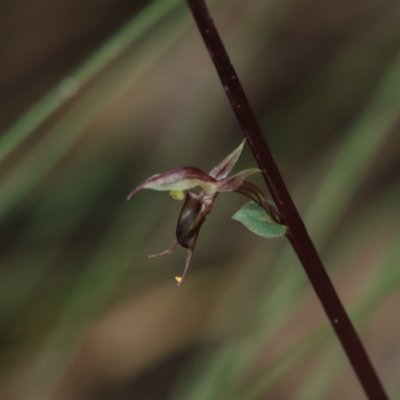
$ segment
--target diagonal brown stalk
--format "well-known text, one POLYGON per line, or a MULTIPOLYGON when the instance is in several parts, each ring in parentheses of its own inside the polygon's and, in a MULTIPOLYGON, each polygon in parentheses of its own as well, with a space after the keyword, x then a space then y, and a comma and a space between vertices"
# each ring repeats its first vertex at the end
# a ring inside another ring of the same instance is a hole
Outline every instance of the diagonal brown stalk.
POLYGON ((287 236, 303 267, 339 339, 368 398, 372 400, 384 400, 388 398, 356 331, 345 310, 326 271, 284 182, 273 158, 235 71, 208 10, 204 0, 186 0, 189 6, 216 69, 234 112, 258 165, 262 171, 264 179, 281 215, 282 221, 288 228, 287 236))

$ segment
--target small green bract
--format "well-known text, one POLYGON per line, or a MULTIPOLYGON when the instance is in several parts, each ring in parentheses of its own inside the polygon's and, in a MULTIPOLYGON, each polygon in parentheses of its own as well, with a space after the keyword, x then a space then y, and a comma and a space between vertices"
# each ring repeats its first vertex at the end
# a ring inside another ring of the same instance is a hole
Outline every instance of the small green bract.
POLYGON ((264 209, 254 202, 252 201, 247 203, 238 211, 233 215, 232 219, 242 223, 247 229, 256 234, 263 237, 270 238, 281 237, 285 235, 287 231, 287 227, 278 223, 274 222, 264 209))

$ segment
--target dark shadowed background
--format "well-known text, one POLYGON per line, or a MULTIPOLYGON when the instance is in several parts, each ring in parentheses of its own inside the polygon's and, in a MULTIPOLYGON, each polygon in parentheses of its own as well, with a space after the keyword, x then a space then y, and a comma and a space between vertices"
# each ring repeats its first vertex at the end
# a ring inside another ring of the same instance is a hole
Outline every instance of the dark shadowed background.
MULTIPOLYGON (((265 240, 255 236, 230 218, 246 200, 234 193, 221 194, 202 229, 186 281, 177 289, 173 278, 183 272, 185 250, 152 260, 146 257, 171 245, 181 204, 163 192, 142 191, 127 204, 126 195, 147 176, 179 166, 195 166, 207 172, 242 141, 242 135, 184 0, 124 1, 13 0, 0 2, 0 400, 151 400, 365 399, 362 391, 286 239, 265 240)), ((392 399, 400 398, 400 322, 398 311, 400 299, 400 236, 398 210, 400 195, 400 1, 391 0, 349 1, 283 0, 209 0, 212 13, 277 162, 314 241, 392 399)), ((256 166, 247 147, 234 171, 256 166)), ((250 180, 266 190, 259 175, 250 180)))

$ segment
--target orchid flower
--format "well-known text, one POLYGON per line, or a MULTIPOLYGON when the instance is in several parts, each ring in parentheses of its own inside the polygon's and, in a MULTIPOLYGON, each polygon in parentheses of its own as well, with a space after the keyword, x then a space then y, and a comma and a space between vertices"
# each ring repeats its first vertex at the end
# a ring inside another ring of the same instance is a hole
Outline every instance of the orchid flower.
POLYGON ((151 176, 133 190, 128 197, 128 201, 139 191, 143 189, 149 189, 168 192, 175 199, 182 200, 185 196, 184 191, 188 191, 178 220, 176 231, 176 241, 166 250, 160 253, 148 256, 155 257, 172 253, 179 245, 187 250, 186 264, 182 276, 175 278, 179 286, 182 282, 188 270, 200 229, 206 217, 212 210, 212 206, 218 194, 222 192, 237 192, 249 198, 265 210, 275 221, 279 220, 277 214, 268 202, 261 191, 245 179, 261 170, 254 168, 247 169, 230 176, 228 176, 235 165, 243 149, 245 141, 225 158, 207 174, 199 169, 192 167, 185 167, 173 169, 169 171, 151 176), (202 190, 199 194, 187 190, 200 186, 202 190))

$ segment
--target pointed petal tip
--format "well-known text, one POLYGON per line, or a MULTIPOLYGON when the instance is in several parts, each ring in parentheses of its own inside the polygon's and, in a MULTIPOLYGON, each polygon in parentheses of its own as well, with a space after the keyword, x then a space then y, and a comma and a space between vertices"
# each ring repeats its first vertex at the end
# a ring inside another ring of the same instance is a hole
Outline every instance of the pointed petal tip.
POLYGON ((130 201, 133 196, 136 192, 137 191, 134 191, 130 193, 127 197, 127 201, 130 201))
POLYGON ((138 186, 132 191, 131 191, 127 197, 127 201, 130 201, 133 196, 139 191, 142 189, 143 189, 143 184, 142 184, 138 186))
POLYGON ((226 178, 233 168, 237 162, 240 156, 244 146, 246 139, 244 139, 240 145, 232 152, 226 157, 210 171, 210 176, 215 178, 218 180, 226 178))
POLYGON ((248 177, 256 173, 258 173, 262 171, 256 168, 251 168, 242 171, 224 179, 219 180, 216 185, 217 189, 217 191, 221 192, 234 191, 238 189, 242 184, 245 180, 248 177))
POLYGON ((236 150, 239 154, 239 156, 240 156, 247 141, 246 138, 241 142, 241 143, 236 150))

